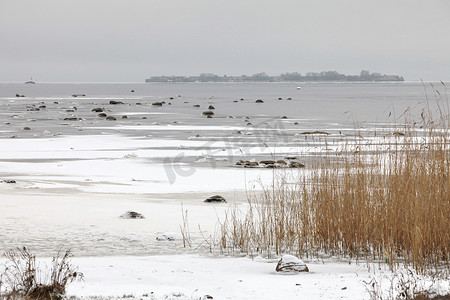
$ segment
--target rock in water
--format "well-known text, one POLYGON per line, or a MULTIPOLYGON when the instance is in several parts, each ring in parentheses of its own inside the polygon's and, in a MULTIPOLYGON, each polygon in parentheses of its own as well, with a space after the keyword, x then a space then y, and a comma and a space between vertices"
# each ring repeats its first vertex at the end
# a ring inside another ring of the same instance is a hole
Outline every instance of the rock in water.
POLYGON ((205 111, 201 114, 208 116, 210 116, 214 115, 214 112, 210 111, 205 111))
POLYGON ((225 198, 219 195, 214 195, 216 196, 212 196, 206 199, 204 202, 211 203, 222 203, 226 202, 225 198))
POLYGON ((120 218, 127 219, 144 219, 145 217, 141 214, 137 212, 131 211, 127 211, 127 212, 121 215, 120 218))
POLYGON ((303 261, 296 257, 291 255, 283 255, 283 256, 278 263, 276 267, 276 271, 279 272, 288 273, 309 272, 309 270, 305 263, 303 261))

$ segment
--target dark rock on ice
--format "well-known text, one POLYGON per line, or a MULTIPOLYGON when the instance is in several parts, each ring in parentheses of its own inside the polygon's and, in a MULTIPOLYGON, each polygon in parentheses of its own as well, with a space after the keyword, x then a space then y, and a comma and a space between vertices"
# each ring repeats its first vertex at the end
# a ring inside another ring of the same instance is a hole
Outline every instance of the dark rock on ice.
POLYGON ((120 216, 120 218, 127 219, 144 219, 145 217, 141 214, 137 212, 133 211, 128 211, 126 212, 120 216))
POLYGON ((107 117, 107 114, 105 113, 101 113, 97 115, 100 117, 107 117))
POLYGON ((205 111, 201 114, 208 116, 210 116, 214 115, 214 112, 210 111, 205 111))
POLYGON ((117 119, 113 116, 110 116, 106 117, 106 120, 114 121, 117 119))
POLYGON ((259 162, 261 163, 259 164, 267 164, 265 165, 270 164, 275 164, 275 161, 273 160, 264 160, 259 162))
POLYGON ((94 108, 90 111, 95 112, 102 112, 105 110, 103 108, 97 107, 99 108, 94 108))
POLYGON ((292 168, 304 168, 305 166, 305 165, 299 162, 292 161, 294 162, 290 162, 289 167, 292 168))
POLYGON ((264 101, 260 99, 259 99, 254 102, 256 103, 264 103, 264 101))
POLYGON ((258 162, 254 161, 246 161, 244 165, 246 167, 257 167, 259 166, 258 162))
POLYGON ((108 103, 111 105, 125 104, 123 102, 119 101, 112 100, 108 103))
POLYGON ((215 109, 216 108, 212 105, 209 105, 208 109, 211 110, 215 109))
POLYGON ((212 196, 206 199, 204 202, 211 203, 222 203, 226 202, 225 198, 219 195, 214 195, 216 196, 212 196))
POLYGON ((283 255, 283 256, 278 263, 276 267, 276 272, 289 273, 310 272, 307 266, 303 261, 296 257, 291 255, 283 255))
POLYGON ((0 182, 3 182, 9 184, 14 184, 17 182, 14 180, 0 180, 0 182))
POLYGON ((67 117, 62 120, 67 121, 77 121, 81 120, 81 118, 75 117, 67 117))

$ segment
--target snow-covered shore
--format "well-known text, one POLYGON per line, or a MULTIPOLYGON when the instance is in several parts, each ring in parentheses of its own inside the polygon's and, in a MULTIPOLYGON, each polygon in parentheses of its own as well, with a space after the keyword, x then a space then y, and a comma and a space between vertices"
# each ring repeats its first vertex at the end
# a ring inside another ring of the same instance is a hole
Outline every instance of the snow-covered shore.
MULTIPOLYGON (((355 101, 344 93, 341 100, 328 102, 326 111, 309 98, 301 103, 277 100, 279 95, 259 106, 252 101, 232 102, 234 98, 228 97, 175 99, 171 105, 156 108, 151 105, 159 97, 88 97, 81 99, 70 97, 25 97, 19 101, 12 96, 0 98, 0 181, 0 223, 0 252, 24 246, 41 258, 48 258, 61 249, 72 249, 74 263, 85 276, 85 281, 68 285, 68 295, 78 297, 120 297, 132 295, 137 298, 174 299, 202 299, 209 295, 217 299, 370 299, 366 283, 375 278, 377 282, 383 281, 382 291, 388 294, 393 275, 384 264, 367 265, 329 258, 321 260, 305 260, 311 272, 294 275, 280 275, 275 272, 277 258, 269 259, 239 255, 230 256, 212 255, 205 240, 217 238, 217 224, 231 206, 246 211, 248 194, 270 184, 278 173, 300 179, 309 173, 308 162, 315 155, 337 151, 341 146, 360 138, 370 144, 369 132, 375 130, 371 123, 359 128, 337 122, 336 111, 342 116, 355 101), (287 155, 296 157, 306 165, 305 169, 289 169, 245 168, 234 165, 239 160, 285 159, 287 155), (193 108, 193 103, 200 103, 204 109, 214 103, 217 118, 206 119, 197 108, 193 108), (179 228, 185 224, 190 232, 192 247, 184 247, 179 228), (100 106, 109 114, 117 117, 117 121, 107 121, 90 110, 100 106), (121 219, 121 214, 131 210, 143 214, 145 219, 121 219), (205 198, 220 194, 228 203, 204 203, 205 198), (176 236, 172 242, 156 239, 163 234, 176 236), (125 105, 108 105, 110 99, 125 101, 125 105), (325 129, 328 134, 301 134, 325 129), (63 121, 74 114, 81 118, 76 121, 63 121), (46 107, 35 111, 41 105, 46 107)), ((393 139, 391 123, 378 123, 385 132, 379 130, 377 138, 393 139)), ((357 104, 365 109, 368 103, 383 113, 386 107, 367 101, 357 104)), ((372 118, 372 111, 363 113, 372 118)), ((448 290, 448 281, 441 286, 448 290)))

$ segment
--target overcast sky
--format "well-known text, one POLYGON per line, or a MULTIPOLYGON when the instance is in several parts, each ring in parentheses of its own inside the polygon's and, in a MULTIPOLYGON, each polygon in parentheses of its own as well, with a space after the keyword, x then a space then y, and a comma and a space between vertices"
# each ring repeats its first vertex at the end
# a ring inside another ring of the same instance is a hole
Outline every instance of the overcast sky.
POLYGON ((197 75, 204 72, 222 75, 250 75, 261 71, 274 76, 286 72, 315 72, 332 70, 348 74, 357 74, 363 69, 381 73, 403 75, 406 80, 450 80, 450 0, 397 0, 308 0, 96 0, 0 0, 0 82, 23 82, 31 76, 38 82, 140 82, 152 75, 197 75))

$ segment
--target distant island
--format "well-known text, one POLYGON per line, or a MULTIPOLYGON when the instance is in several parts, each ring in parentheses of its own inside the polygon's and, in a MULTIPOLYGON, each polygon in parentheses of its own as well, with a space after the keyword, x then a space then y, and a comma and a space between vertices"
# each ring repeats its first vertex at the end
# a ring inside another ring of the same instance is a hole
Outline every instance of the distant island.
POLYGON ((389 75, 378 73, 372 73, 363 69, 359 75, 347 75, 339 73, 336 71, 326 71, 318 73, 313 72, 309 72, 304 75, 297 72, 289 73, 284 73, 278 76, 270 76, 263 72, 251 75, 231 76, 225 75, 221 76, 209 73, 203 73, 197 76, 152 76, 144 81, 148 83, 153 82, 318 82, 322 81, 337 82, 381 82, 404 81, 403 76, 395 75, 389 75))

